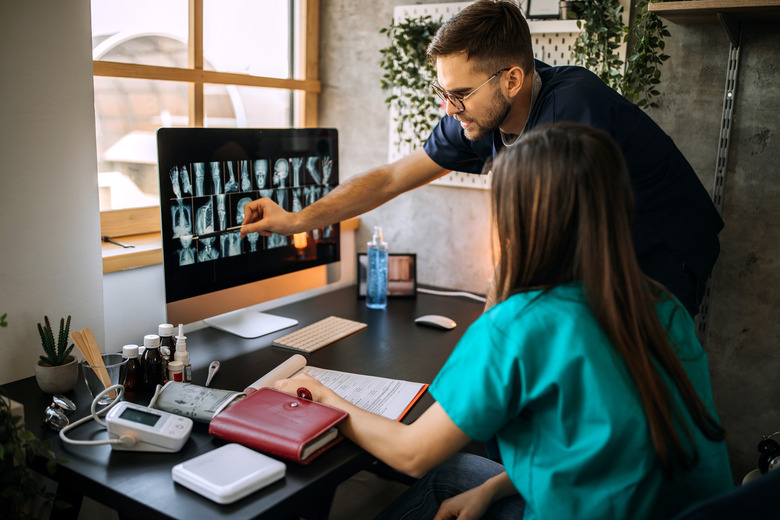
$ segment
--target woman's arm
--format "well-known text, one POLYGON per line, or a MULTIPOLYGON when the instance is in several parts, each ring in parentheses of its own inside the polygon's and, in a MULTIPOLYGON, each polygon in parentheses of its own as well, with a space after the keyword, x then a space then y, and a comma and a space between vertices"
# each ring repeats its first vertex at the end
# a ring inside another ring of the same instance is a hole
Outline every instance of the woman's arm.
POLYGON ((290 379, 280 380, 275 383, 275 388, 295 395, 298 387, 306 387, 311 393, 314 400, 345 410, 350 416, 340 424, 340 429, 348 438, 373 455, 398 471, 417 477, 422 475, 457 452, 470 441, 469 437, 458 428, 438 403, 434 404, 410 426, 366 411, 351 404, 310 376, 303 373, 290 379))

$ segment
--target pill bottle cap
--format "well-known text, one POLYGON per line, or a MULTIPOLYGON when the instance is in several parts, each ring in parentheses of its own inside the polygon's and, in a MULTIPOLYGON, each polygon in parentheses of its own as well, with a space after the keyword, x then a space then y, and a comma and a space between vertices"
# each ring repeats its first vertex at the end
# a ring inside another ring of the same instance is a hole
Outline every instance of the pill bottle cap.
POLYGON ((173 372, 182 371, 184 366, 183 362, 179 361, 172 361, 168 363, 168 369, 173 372))
POLYGON ((144 336, 144 348, 155 348, 159 347, 160 337, 156 334, 150 334, 144 336))
POLYGON ((158 335, 161 336, 173 336, 174 332, 174 326, 171 324, 166 324, 160 324, 158 327, 158 335))
POLYGON ((137 358, 139 354, 139 349, 138 345, 129 344, 123 346, 123 354, 130 359, 137 358))

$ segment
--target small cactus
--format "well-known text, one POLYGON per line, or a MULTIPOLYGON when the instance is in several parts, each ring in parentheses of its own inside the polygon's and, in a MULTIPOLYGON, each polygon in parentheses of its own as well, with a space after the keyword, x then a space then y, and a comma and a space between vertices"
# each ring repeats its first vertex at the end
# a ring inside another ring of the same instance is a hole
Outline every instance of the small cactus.
POLYGON ((44 316, 45 326, 42 326, 39 322, 37 325, 43 349, 47 355, 40 355, 41 360, 53 366, 58 366, 63 364, 70 354, 75 345, 73 343, 68 346, 69 330, 72 316, 68 316, 67 321, 63 318, 61 318, 58 337, 56 344, 48 316, 44 316))

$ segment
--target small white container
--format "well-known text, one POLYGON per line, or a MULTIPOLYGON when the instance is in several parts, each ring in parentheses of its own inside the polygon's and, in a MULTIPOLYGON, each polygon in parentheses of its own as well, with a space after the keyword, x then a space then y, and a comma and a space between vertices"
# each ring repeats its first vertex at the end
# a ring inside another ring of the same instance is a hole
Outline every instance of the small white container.
POLYGON ((240 499, 284 477, 287 468, 284 463, 236 443, 230 443, 172 467, 172 476, 174 481, 220 504, 228 504, 240 499))

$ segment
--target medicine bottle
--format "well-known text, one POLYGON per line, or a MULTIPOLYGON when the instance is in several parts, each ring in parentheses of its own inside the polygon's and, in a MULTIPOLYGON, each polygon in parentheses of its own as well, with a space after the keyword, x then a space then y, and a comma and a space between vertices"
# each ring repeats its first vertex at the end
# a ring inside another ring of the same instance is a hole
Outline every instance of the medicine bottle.
POLYGON ((160 337, 156 334, 144 335, 144 356, 143 361, 144 383, 144 389, 148 391, 155 391, 157 384, 162 385, 164 376, 162 372, 162 357, 159 350, 160 337))
POLYGON ((192 380, 191 375, 191 366, 188 353, 186 349, 186 337, 183 332, 183 325, 179 324, 179 333, 176 338, 176 344, 175 351, 173 355, 173 360, 181 362, 183 367, 183 382, 187 383, 191 383, 192 380))
POLYGON ((184 364, 180 361, 170 361, 168 364, 168 381, 183 382, 184 376, 184 364))
POLYGON ((138 354, 139 346, 130 344, 123 346, 123 355, 128 358, 128 361, 126 367, 127 372, 124 387, 126 391, 135 391, 143 389, 144 376, 141 363, 138 354))
POLYGON ((160 324, 158 327, 158 334, 160 338, 160 352, 162 359, 162 369, 163 377, 166 381, 168 378, 168 364, 172 358, 172 355, 175 349, 174 332, 174 326, 171 324, 160 324))
POLYGON ((389 256, 388 245, 383 239, 381 227, 375 225, 372 241, 367 243, 367 255, 366 304, 369 308, 376 309, 386 309, 387 301, 388 265, 389 256))

